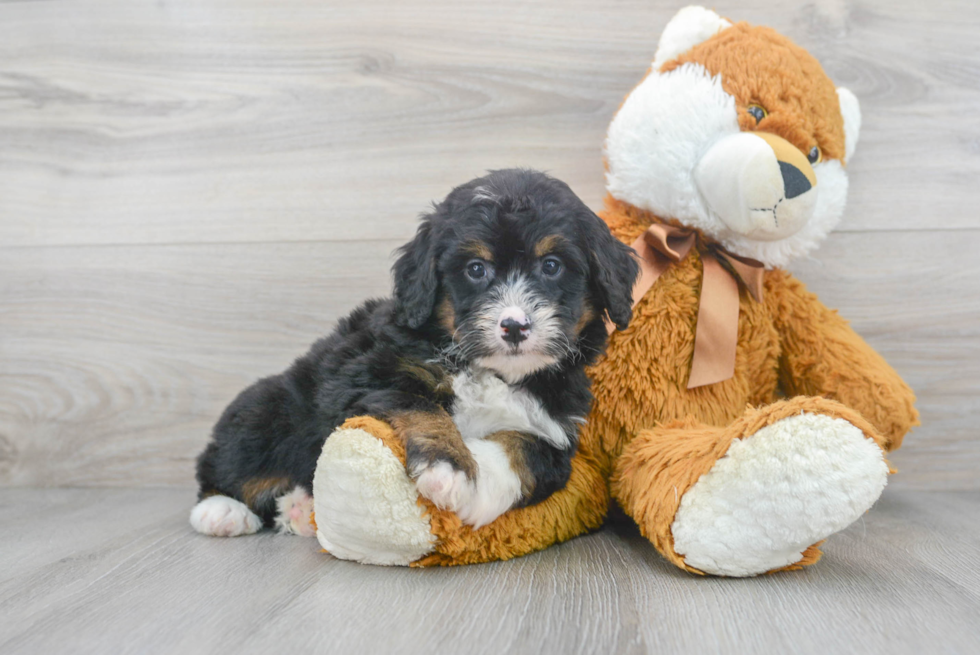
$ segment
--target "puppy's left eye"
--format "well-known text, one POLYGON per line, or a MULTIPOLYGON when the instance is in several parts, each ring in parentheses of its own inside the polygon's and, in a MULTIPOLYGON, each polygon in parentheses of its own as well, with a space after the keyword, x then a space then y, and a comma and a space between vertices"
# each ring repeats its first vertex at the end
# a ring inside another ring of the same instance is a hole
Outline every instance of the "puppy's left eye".
POLYGON ((466 267, 466 273, 468 277, 474 280, 479 280, 485 278, 487 274, 485 262, 475 260, 468 263, 466 267))
POLYGON ((562 269, 561 261, 554 257, 548 257, 542 263, 542 273, 546 276, 553 277, 559 274, 562 269))

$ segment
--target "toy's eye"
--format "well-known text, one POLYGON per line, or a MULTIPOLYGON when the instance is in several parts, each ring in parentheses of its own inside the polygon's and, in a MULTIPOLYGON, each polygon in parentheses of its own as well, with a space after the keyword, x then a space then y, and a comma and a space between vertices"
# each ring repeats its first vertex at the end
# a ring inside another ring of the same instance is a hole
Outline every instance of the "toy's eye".
POLYGON ((807 156, 809 163, 814 164, 821 160, 821 151, 818 146, 814 146, 809 152, 807 156))
POLYGON ((542 272, 545 276, 552 277, 556 276, 561 272, 562 268, 561 262, 556 257, 548 257, 542 263, 542 272))
POLYGON ((761 106, 756 104, 752 104, 747 107, 747 111, 750 115, 754 117, 757 123, 761 122, 769 113, 761 106))
POLYGON ((479 260, 475 260, 468 263, 466 267, 466 273, 469 278, 475 280, 479 280, 485 278, 487 274, 487 269, 485 263, 479 260))

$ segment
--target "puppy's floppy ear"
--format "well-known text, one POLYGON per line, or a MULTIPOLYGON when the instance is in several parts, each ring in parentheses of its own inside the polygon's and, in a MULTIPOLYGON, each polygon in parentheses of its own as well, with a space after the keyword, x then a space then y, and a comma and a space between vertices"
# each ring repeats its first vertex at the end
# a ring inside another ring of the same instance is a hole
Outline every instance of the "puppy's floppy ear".
POLYGON ((628 246, 615 239, 604 222, 590 211, 589 216, 585 217, 587 246, 590 258, 590 283, 593 294, 600 304, 599 312, 605 311, 619 330, 625 330, 632 316, 632 289, 639 272, 639 268, 634 251, 628 246))
POLYGON ((436 269, 437 257, 435 242, 437 228, 435 224, 435 213, 423 217, 414 239, 398 250, 399 256, 392 269, 394 281, 394 294, 396 301, 396 322, 401 325, 416 329, 425 323, 433 312, 438 286, 438 278, 436 269))

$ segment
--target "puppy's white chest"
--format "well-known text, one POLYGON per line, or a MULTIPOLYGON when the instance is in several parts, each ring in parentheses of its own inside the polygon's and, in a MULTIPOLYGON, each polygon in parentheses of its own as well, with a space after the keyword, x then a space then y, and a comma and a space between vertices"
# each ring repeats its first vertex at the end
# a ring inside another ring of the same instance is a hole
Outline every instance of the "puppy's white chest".
POLYGON ((563 450, 570 445, 566 432, 548 413, 537 399, 520 388, 511 386, 490 372, 469 370, 458 374, 453 378, 453 389, 456 397, 453 407, 453 419, 465 441, 481 439, 495 432, 512 430, 532 434, 563 450))

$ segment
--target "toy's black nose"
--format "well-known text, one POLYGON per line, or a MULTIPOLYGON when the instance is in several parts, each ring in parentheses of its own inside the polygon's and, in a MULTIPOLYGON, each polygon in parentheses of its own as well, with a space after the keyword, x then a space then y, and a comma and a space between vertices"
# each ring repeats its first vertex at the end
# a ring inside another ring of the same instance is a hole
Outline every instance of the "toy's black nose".
POLYGON ((512 318, 508 317, 503 319, 500 323, 502 338, 509 343, 516 345, 527 339, 527 334, 530 330, 530 322, 520 322, 512 318))
POLYGON ((786 162, 778 161, 784 185, 785 195, 786 199, 791 199, 800 195, 810 190, 812 186, 807 176, 795 166, 786 162))

